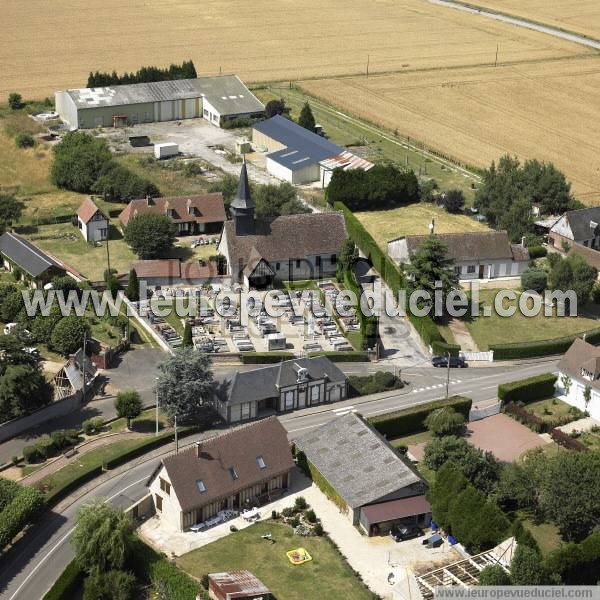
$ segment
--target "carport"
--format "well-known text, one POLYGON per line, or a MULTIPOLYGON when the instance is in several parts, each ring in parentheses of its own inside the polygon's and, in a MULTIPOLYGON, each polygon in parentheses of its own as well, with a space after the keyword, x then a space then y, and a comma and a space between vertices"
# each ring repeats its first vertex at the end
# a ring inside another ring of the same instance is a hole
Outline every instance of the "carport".
POLYGON ((394 525, 399 523, 408 524, 416 524, 422 527, 428 526, 431 519, 431 507, 429 503, 423 495, 422 495, 372 504, 361 507, 360 512, 360 523, 369 536, 374 535, 384 535, 388 533, 394 525))

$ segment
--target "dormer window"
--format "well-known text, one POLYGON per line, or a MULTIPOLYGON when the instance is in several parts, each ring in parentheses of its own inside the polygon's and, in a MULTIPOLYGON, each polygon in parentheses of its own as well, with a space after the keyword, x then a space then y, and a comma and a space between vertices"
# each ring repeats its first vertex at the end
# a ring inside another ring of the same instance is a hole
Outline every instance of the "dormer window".
POLYGON ((197 487, 199 492, 202 493, 206 492, 206 487, 203 481, 204 480, 197 480, 196 483, 197 487))
POLYGON ((235 468, 236 467, 230 467, 228 470, 232 480, 236 480, 240 477, 239 476, 235 468))
POLYGON ((264 469, 266 468, 266 464, 262 455, 261 455, 256 458, 256 460, 258 465, 260 469, 264 469))

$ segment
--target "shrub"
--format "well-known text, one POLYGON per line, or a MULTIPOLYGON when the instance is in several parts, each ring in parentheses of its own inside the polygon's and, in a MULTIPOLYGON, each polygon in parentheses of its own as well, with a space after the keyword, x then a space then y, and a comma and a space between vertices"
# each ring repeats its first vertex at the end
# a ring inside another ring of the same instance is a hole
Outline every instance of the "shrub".
POLYGON ((295 513, 294 509, 290 507, 285 507, 281 512, 282 516, 287 518, 292 517, 295 513))
POLYGON ((205 590, 208 590, 209 584, 209 579, 208 574, 203 574, 200 580, 200 582, 202 586, 205 590))
POLYGON ((483 568, 479 575, 478 582, 478 586, 503 586, 510 585, 510 578, 508 574, 500 565, 496 564, 497 565, 489 565, 483 568))
POLYGON ((50 436, 46 435, 39 440, 35 444, 41 456, 46 459, 53 457, 57 451, 57 447, 55 443, 50 436))
POLYGON ((547 275, 545 271, 541 269, 528 269, 521 274, 521 288, 525 291, 532 290, 541 294, 547 288, 547 275))
POLYGON ((17 466, 19 464, 20 460, 18 456, 14 455, 11 458, 11 464, 12 462, 13 466, 17 466))
POLYGON ((75 352, 82 347, 84 337, 90 335, 90 328, 86 318, 75 315, 70 315, 60 319, 55 326, 51 334, 50 343, 53 349, 66 356, 75 352))
POLYGON ((425 430, 425 420, 430 413, 439 408, 448 407, 452 408, 467 419, 471 408, 472 399, 460 396, 453 396, 445 400, 439 400, 423 405, 374 417, 368 418, 368 423, 375 427, 378 432, 391 438, 396 437, 425 430))
POLYGON ((11 110, 17 110, 23 108, 24 104, 23 102, 22 95, 14 92, 9 94, 8 101, 8 105, 11 110))
POLYGON ((548 254, 548 250, 544 246, 538 245, 534 245, 536 246, 531 246, 528 248, 529 254, 531 259, 535 259, 544 257, 548 254))
POLYGON ((36 143, 34 138, 31 134, 27 133, 19 133, 15 138, 15 142, 18 148, 29 148, 35 146, 36 143))
POLYGON ((298 496, 295 500, 295 508, 298 510, 305 510, 308 506, 308 505, 304 497, 300 496, 298 496))
POLYGON ((505 412, 512 416, 521 423, 529 427, 533 431, 537 433, 543 433, 548 429, 548 425, 543 419, 521 407, 513 402, 510 402, 505 405, 505 412))
POLYGON ((579 451, 587 451, 588 447, 584 444, 575 439, 568 434, 565 433, 559 429, 554 428, 550 431, 550 435, 553 440, 558 444, 568 449, 579 451))
POLYGON ((273 520, 277 520, 279 517, 279 515, 276 510, 272 510, 271 517, 273 520))
POLYGON ((557 379, 557 376, 550 373, 546 373, 540 375, 499 385, 498 388, 498 397, 503 403, 514 402, 529 402, 553 396, 557 379))
POLYGON ((363 376, 349 376, 349 384, 353 395, 361 396, 397 389, 401 389, 403 385, 402 381, 389 372, 385 371, 378 371, 374 374, 363 376))
POLYGON ((99 433, 103 426, 104 422, 102 417, 94 417, 83 421, 82 425, 82 429, 86 435, 90 435, 94 434, 99 433))
POLYGON ((321 523, 319 522, 317 522, 314 527, 313 530, 316 536, 322 536, 324 533, 323 527, 321 523))
POLYGON ((460 432, 464 426, 465 421, 465 417, 450 407, 444 407, 433 411, 425 418, 425 424, 428 430, 438 436, 441 436, 453 434, 460 432))
POLYGON ((21 486, 21 488, 9 503, 4 508, 0 514, 0 552, 11 542, 14 537, 28 525, 34 522, 37 517, 41 514, 44 502, 41 493, 34 488, 21 486))
POLYGON ((262 364, 277 363, 294 358, 294 354, 289 352, 249 352, 241 354, 241 360, 243 364, 262 364))
POLYGON ((289 521, 290 526, 295 529, 300 523, 299 517, 295 516, 289 521))
POLYGON ((306 511, 305 516, 308 522, 311 523, 316 523, 317 519, 315 512, 311 509, 310 509, 306 511))
POLYGON ((34 463, 40 461, 42 457, 40 453, 36 447, 32 445, 28 445, 23 448, 23 456, 25 460, 28 464, 34 463))

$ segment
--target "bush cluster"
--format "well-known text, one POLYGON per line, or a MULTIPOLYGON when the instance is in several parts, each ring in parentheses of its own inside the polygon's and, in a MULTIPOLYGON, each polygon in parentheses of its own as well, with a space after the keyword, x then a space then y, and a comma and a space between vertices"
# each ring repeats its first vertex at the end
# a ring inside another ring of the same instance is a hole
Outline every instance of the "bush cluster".
POLYGON ((26 462, 29 463, 37 462, 41 460, 45 460, 54 456, 65 449, 76 445, 79 440, 78 430, 70 429, 68 430, 58 430, 53 432, 49 435, 44 435, 33 445, 28 445, 23 448, 23 455, 26 462))
POLYGON ((386 371, 377 371, 376 373, 365 376, 349 376, 350 391, 352 396, 358 396, 367 395, 397 389, 401 389, 403 385, 402 381, 393 374, 386 371))
POLYGON ((104 419, 99 416, 97 417, 93 417, 89 419, 83 421, 82 426, 83 431, 86 435, 90 435, 95 434, 100 432, 104 424, 104 419))
POLYGON ((555 386, 558 377, 551 373, 547 373, 528 378, 498 385, 498 397, 503 403, 514 402, 522 402, 526 403, 554 396, 555 386))
POLYGON ((249 352, 241 354, 241 359, 243 364, 259 364, 278 363, 287 360, 293 359, 294 357, 293 353, 287 352, 249 352))
MULTIPOLYGON (((18 486, 17 490, 13 487, 11 492, 4 490, 4 498, 6 499, 9 493, 12 493, 12 498, 5 503, 3 508, 0 513, 0 552, 11 542, 14 537, 28 525, 34 522, 41 514, 44 503, 42 494, 35 489, 30 487, 18 486)), ((3 493, 0 490, 0 498, 3 493)))

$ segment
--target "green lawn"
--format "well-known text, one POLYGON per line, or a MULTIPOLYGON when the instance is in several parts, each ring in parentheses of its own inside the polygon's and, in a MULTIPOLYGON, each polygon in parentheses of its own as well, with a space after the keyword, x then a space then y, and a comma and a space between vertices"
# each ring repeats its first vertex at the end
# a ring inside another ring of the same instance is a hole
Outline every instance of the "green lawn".
POLYGON ((258 523, 182 556, 175 561, 181 569, 198 578, 208 573, 242 569, 248 569, 267 586, 278 600, 357 600, 375 598, 357 578, 340 554, 325 537, 306 537, 295 536, 290 526, 270 521, 258 523), (302 546, 314 557, 311 562, 295 566, 290 563, 285 552, 302 546), (271 533, 276 543, 261 539, 261 535, 271 533))
POLYGON ((573 421, 579 418, 582 418, 582 414, 573 407, 566 403, 556 398, 547 398, 549 399, 540 400, 535 402, 529 403, 525 406, 526 410, 536 415, 545 421, 551 421, 566 416, 571 416, 573 421))
POLYGON ((523 525, 532 535, 538 544, 543 555, 547 555, 553 550, 559 546, 562 542, 556 526, 550 523, 543 523, 537 524, 530 518, 526 515, 521 515, 526 517, 523 520, 523 525))
POLYGON ((518 298, 513 302, 504 301, 504 305, 508 307, 517 306, 517 311, 510 317, 501 317, 493 309, 493 303, 498 290, 480 290, 480 315, 467 323, 467 327, 481 351, 487 350, 490 344, 496 344, 533 341, 550 339, 572 335, 592 329, 597 328, 600 324, 597 320, 580 317, 546 317, 543 310, 536 317, 525 317, 518 309, 518 298), (490 306, 492 310, 491 316, 487 317, 481 315, 484 306, 490 306))
POLYGON ((589 449, 595 451, 600 451, 600 432, 596 431, 590 431, 580 434, 582 435, 577 438, 579 442, 585 444, 589 449))
POLYGON ((432 433, 428 431, 423 431, 416 433, 396 438, 390 440, 390 444, 395 447, 406 446, 425 442, 429 442, 432 438, 432 433))
MULTIPOLYGON (((291 111, 291 115, 296 121, 304 102, 309 101, 316 121, 324 127, 326 134, 331 141, 342 146, 361 146, 365 158, 374 161, 392 161, 403 166, 409 166, 418 174, 434 178, 442 189, 460 189, 464 192, 468 204, 472 203, 474 192, 471 186, 472 179, 450 169, 412 149, 408 149, 401 144, 387 140, 371 130, 364 127, 358 119, 349 122, 338 115, 333 107, 321 108, 323 101, 316 101, 301 90, 282 83, 274 83, 259 86, 253 92, 265 103, 270 100, 283 98, 291 111)), ((393 132, 385 132, 388 137, 394 137, 393 132)))
POLYGON ((433 218, 435 220, 435 233, 455 233, 485 231, 489 230, 487 226, 465 215, 452 215, 436 205, 429 203, 416 203, 389 210, 360 212, 354 214, 372 236, 383 251, 387 253, 387 242, 398 237, 406 235, 427 235, 433 218))

